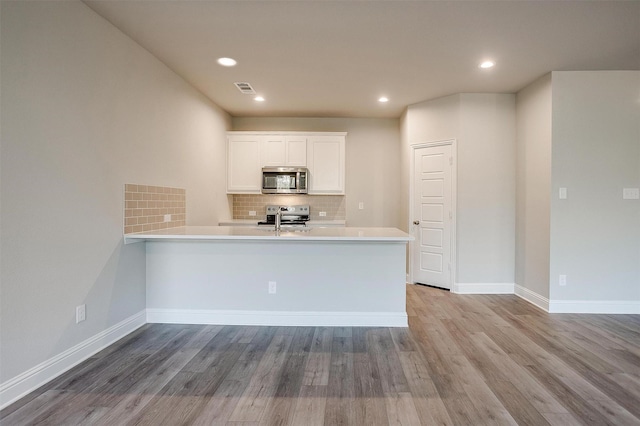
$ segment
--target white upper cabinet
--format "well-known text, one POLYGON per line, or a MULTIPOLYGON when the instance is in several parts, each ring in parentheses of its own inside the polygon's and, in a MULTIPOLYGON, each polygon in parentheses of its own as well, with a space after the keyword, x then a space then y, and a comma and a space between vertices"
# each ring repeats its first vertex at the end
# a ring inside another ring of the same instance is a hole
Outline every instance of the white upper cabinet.
POLYGON ((263 166, 280 166, 305 167, 307 160, 307 137, 302 136, 267 135, 263 137, 262 146, 262 162, 263 166))
POLYGON ((257 194, 261 193, 262 166, 261 162, 260 147, 261 138, 255 135, 228 135, 227 140, 227 193, 252 193, 257 194))
POLYGON ((340 195, 345 193, 345 143, 346 133, 325 132, 227 132, 227 194, 260 194, 262 183, 262 167, 284 166, 295 167, 307 167, 309 171, 309 194, 324 195, 340 195))
POLYGON ((307 166, 309 170, 309 194, 323 194, 340 195, 345 193, 345 134, 336 134, 334 135, 325 135, 309 136, 307 146, 307 166))
POLYGON ((288 136, 285 140, 287 149, 286 152, 286 165, 295 166, 305 167, 307 164, 307 138, 303 136, 288 136))

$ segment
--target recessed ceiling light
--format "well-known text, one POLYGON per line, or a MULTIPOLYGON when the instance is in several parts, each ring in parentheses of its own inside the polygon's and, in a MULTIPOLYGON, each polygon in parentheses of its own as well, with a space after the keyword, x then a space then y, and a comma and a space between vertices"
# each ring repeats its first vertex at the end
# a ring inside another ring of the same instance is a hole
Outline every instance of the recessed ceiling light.
POLYGON ((495 66, 495 63, 492 61, 488 60, 483 62, 478 66, 481 68, 486 69, 491 68, 495 66))
POLYGON ((378 100, 379 102, 384 103, 388 102, 390 100, 386 97, 380 97, 378 100))
POLYGON ((264 102, 265 100, 265 98, 261 96, 258 96, 254 98, 254 100, 260 102, 264 102))
POLYGON ((231 58, 226 57, 222 57, 217 59, 218 64, 219 64, 226 67, 231 67, 236 65, 237 63, 237 61, 231 58))

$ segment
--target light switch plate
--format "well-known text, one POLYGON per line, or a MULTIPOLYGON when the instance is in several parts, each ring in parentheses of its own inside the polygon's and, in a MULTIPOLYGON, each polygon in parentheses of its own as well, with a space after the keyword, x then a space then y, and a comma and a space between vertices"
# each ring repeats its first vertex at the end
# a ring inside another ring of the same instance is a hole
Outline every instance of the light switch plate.
POLYGON ((623 199, 640 199, 640 188, 623 188, 623 199))
POLYGON ((559 188, 559 199, 567 199, 567 189, 566 187, 563 187, 559 188))

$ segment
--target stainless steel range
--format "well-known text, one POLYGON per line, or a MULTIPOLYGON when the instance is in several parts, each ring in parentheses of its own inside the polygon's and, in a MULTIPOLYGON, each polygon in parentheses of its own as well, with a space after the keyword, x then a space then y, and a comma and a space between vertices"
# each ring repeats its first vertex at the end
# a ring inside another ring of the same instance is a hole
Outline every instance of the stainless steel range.
POLYGON ((266 220, 258 222, 258 226, 269 226, 277 228, 275 229, 283 228, 287 229, 296 228, 305 228, 309 219, 310 210, 309 205, 284 206, 270 205, 266 207, 266 220))

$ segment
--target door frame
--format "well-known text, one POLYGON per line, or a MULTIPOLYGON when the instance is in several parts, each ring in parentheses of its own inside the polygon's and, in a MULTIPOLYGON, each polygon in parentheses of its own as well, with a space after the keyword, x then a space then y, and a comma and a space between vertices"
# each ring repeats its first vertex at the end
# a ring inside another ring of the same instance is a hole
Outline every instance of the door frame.
MULTIPOLYGON (((413 221, 416 220, 413 216, 415 198, 414 200, 415 160, 415 153, 417 149, 447 145, 451 145, 451 154, 452 158, 451 171, 451 209, 452 213, 451 228, 451 286, 450 290, 452 293, 456 289, 457 275, 457 253, 456 240, 457 218, 457 139, 449 139, 447 140, 421 142, 409 145, 411 148, 410 155, 409 204, 408 224, 409 234, 415 237, 413 221)), ((416 284, 413 275, 413 244, 408 244, 408 255, 409 283, 416 284)))

